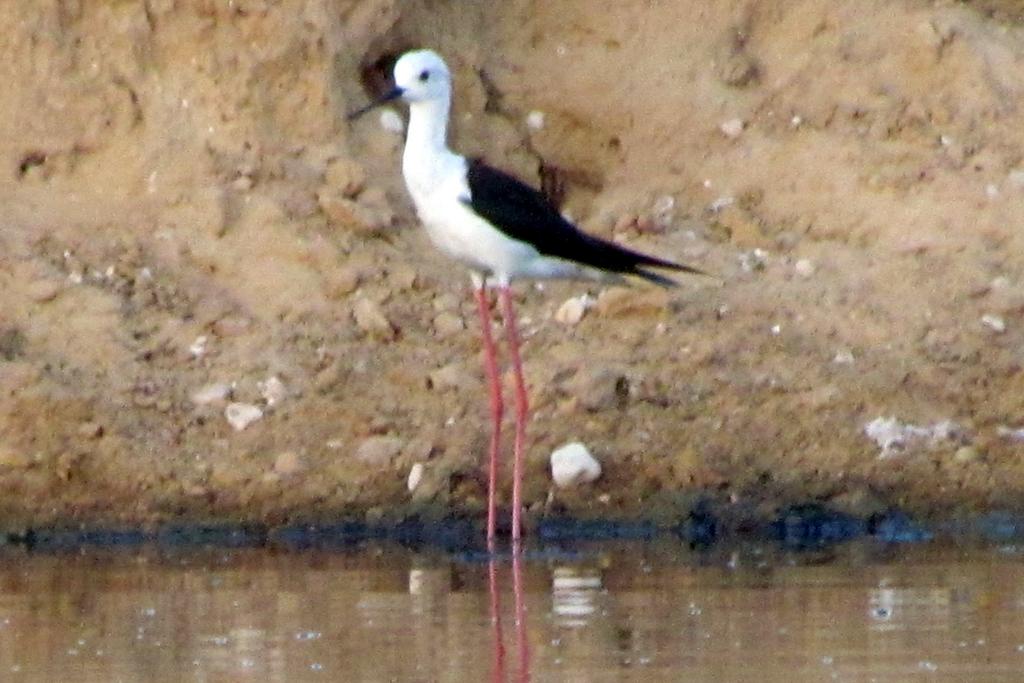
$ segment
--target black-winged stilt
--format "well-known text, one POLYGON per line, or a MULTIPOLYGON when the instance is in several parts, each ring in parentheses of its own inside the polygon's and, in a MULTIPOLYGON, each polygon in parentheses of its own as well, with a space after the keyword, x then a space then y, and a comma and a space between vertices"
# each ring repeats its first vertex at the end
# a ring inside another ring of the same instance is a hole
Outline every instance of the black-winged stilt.
POLYGON ((498 290, 514 374, 516 412, 513 469, 512 536, 517 540, 521 537, 522 475, 528 403, 522 368, 519 337, 510 288, 514 280, 565 279, 616 281, 632 275, 666 287, 676 283, 648 268, 661 268, 700 274, 695 268, 646 255, 584 233, 566 219, 540 192, 477 159, 467 159, 448 150, 446 138, 452 91, 451 73, 442 58, 432 50, 416 50, 403 54, 394 65, 394 88, 378 101, 349 115, 350 120, 385 102, 402 98, 410 106, 410 117, 403 157, 403 175, 418 215, 433 243, 443 252, 469 268, 481 321, 493 428, 489 451, 488 540, 494 540, 496 523, 496 481, 503 406, 486 284, 490 281, 498 290))

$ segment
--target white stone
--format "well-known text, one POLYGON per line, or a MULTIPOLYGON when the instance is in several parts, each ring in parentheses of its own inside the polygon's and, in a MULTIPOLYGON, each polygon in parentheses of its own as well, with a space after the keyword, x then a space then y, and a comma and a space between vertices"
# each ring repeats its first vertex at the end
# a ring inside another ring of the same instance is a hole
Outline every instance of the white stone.
POLYGON ((816 270, 814 263, 808 259, 798 259, 794 265, 794 269, 797 275, 803 278, 808 278, 812 276, 816 270))
POLYGON ((262 396, 268 407, 272 407, 283 401, 287 395, 287 391, 282 381, 275 375, 270 377, 266 380, 258 383, 258 388, 262 396))
POLYGON ((410 493, 414 492, 418 487, 422 480, 425 468, 423 463, 417 463, 413 464, 410 470, 407 481, 407 488, 410 493))
POLYGON ((189 353, 195 358, 199 358, 205 354, 208 340, 208 336, 202 335, 197 337, 189 347, 189 353))
POLYGON ((841 365, 851 365, 856 361, 853 353, 850 349, 842 348, 837 350, 832 360, 833 363, 841 365))
POLYGON ((903 423, 895 417, 878 417, 865 425, 864 430, 865 435, 874 441, 881 450, 880 457, 887 457, 912 445, 922 444, 933 448, 941 443, 956 440, 963 432, 962 428, 956 423, 950 420, 944 420, 925 426, 903 423))
POLYGON ((592 305, 592 299, 586 294, 569 298, 559 307, 554 316, 555 320, 560 323, 571 326, 578 324, 582 319, 587 311, 592 305))
POLYGON ((675 216, 675 209, 676 201, 674 197, 670 195, 663 195, 656 200, 652 208, 652 218, 656 226, 662 229, 666 229, 671 226, 675 216))
POLYGON ((228 404, 225 410, 225 416, 230 425, 237 431, 241 431, 248 427, 249 425, 263 417, 263 411, 257 406, 252 404, 232 402, 228 404))
POLYGON ((190 398, 193 403, 197 405, 206 405, 221 402, 228 399, 233 389, 232 385, 228 383, 221 382, 205 385, 191 394, 190 398))
POLYGON ((734 197, 728 196, 721 196, 710 203, 708 208, 713 213, 717 213, 732 205, 735 201, 734 197))
POLYGON ((535 110, 528 113, 526 120, 526 125, 532 130, 540 130, 544 127, 545 121, 545 113, 535 110))
POLYGON ((734 118, 723 122, 720 126, 720 130, 727 138, 732 139, 738 138, 742 133, 745 127, 745 123, 740 118, 734 118))
POLYGON ((600 464, 591 454, 584 444, 577 442, 572 442, 553 451, 550 457, 552 479, 558 488, 566 488, 582 483, 593 482, 601 476, 602 469, 600 464))
POLYGON ((1006 324, 1004 319, 1000 316, 989 314, 985 314, 980 317, 981 323, 996 333, 1002 333, 1006 331, 1006 324))

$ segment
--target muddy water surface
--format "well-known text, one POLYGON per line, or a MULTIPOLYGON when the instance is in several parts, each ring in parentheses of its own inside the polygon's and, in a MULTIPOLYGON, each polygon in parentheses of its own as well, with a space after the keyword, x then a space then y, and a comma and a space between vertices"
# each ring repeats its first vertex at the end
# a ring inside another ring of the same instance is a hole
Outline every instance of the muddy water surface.
POLYGON ((1021 681, 1024 673, 1024 548, 1005 545, 971 549, 930 546, 885 547, 866 542, 827 551, 788 553, 766 544, 696 552, 676 543, 528 548, 516 559, 508 551, 490 563, 485 554, 451 555, 386 546, 327 552, 317 551, 137 549, 131 552, 87 551, 41 554, 7 551, 0 558, 0 677, 6 681, 473 681, 499 680, 570 681, 1021 681))

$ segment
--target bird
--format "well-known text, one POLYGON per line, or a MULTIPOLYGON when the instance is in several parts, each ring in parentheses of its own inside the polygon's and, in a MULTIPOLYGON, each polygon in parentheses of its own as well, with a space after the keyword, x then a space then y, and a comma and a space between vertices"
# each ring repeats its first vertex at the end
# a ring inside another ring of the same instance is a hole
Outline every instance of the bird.
POLYGON ((631 276, 668 288, 678 283, 652 269, 702 274, 697 268, 645 254, 586 233, 564 217, 545 195, 513 175, 492 166, 478 158, 467 158, 448 149, 447 135, 453 88, 452 74, 443 58, 431 49, 418 49, 401 54, 393 66, 394 86, 374 102, 349 114, 350 121, 385 103, 400 100, 409 105, 409 119, 402 159, 403 178, 419 219, 433 244, 443 253, 468 268, 482 328, 484 368, 489 387, 492 429, 488 457, 487 540, 492 542, 496 534, 496 497, 498 461, 504 407, 491 319, 489 285, 497 290, 514 379, 515 425, 513 455, 511 535, 515 542, 522 537, 522 474, 529 406, 520 348, 521 340, 513 303, 511 284, 517 281, 550 280, 582 280, 619 283, 631 276))

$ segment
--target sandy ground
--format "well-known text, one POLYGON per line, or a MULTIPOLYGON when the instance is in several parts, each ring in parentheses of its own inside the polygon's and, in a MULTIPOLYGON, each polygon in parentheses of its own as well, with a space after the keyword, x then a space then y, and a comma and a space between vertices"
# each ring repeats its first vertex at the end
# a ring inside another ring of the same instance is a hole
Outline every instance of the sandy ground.
POLYGON ((589 231, 696 265, 716 277, 684 279, 676 291, 563 284, 519 287, 533 414, 526 489, 531 520, 552 513, 673 519, 703 497, 756 517, 791 502, 815 501, 862 515, 898 505, 923 515, 1024 508, 1024 323, 1024 36, 1018 4, 866 0, 616 2, 515 0, 487 3, 379 0, 169 0, 81 2, 21 0, 0 7, 0 181, 0 529, 51 524, 147 524, 169 520, 284 521, 482 509, 487 421, 474 311, 466 277, 428 246, 401 185, 399 109, 349 125, 343 116, 383 87, 389 65, 404 49, 429 45, 444 54, 456 74, 453 145, 562 191, 565 210, 589 231), (548 460, 552 448, 575 439, 587 443, 605 469, 596 483, 559 491, 551 485, 548 460), (582 318, 555 314, 568 299, 585 296, 582 318), (418 463, 423 476, 410 494, 407 476, 418 463))

